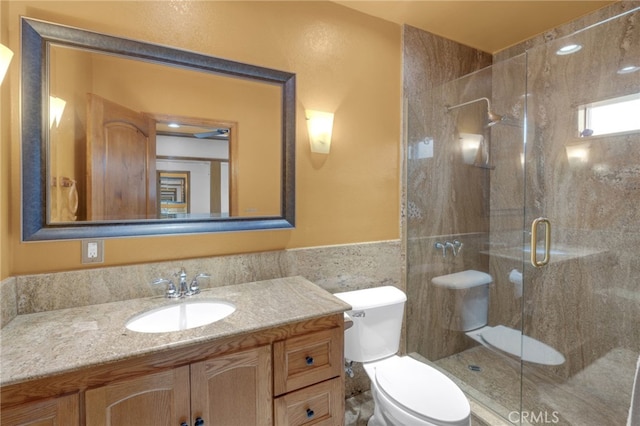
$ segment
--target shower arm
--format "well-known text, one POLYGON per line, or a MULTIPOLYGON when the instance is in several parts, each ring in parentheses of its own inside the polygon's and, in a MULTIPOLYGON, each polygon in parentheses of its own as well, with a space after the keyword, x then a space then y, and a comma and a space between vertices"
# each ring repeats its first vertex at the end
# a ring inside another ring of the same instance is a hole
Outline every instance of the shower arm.
POLYGON ((483 101, 483 100, 487 102, 487 106, 489 111, 491 111, 491 106, 490 101, 489 99, 485 97, 481 97, 481 98, 476 99, 452 106, 445 106, 447 112, 449 112, 452 110, 478 102, 483 101))
POLYGON ((486 101, 487 105, 487 112, 489 119, 489 127, 503 120, 504 117, 502 115, 496 114, 492 111, 491 106, 490 100, 486 97, 482 97, 477 99, 476 99, 452 106, 445 106, 446 111, 449 112, 454 109, 455 109, 481 101, 486 101))

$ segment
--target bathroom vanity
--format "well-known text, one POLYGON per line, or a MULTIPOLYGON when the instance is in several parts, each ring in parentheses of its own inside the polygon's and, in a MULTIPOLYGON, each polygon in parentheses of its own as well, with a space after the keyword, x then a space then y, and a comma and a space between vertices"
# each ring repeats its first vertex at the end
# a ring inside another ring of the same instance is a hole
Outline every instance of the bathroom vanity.
POLYGON ((2 330, 1 391, 1 424, 6 425, 38 424, 91 425, 212 425, 300 425, 304 424, 341 425, 344 418, 343 313, 351 307, 300 276, 203 290, 196 298, 225 300, 236 305, 236 312, 212 324, 186 330, 166 333, 137 333, 124 328, 127 320, 144 311, 168 304, 181 302, 160 297, 133 300, 18 316, 2 330))

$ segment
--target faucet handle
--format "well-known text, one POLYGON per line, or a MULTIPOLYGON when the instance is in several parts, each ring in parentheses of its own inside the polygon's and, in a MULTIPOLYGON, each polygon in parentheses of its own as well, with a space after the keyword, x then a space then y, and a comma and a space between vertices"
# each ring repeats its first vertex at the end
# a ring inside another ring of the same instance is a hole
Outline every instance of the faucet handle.
POLYGON ((179 296, 177 289, 173 281, 167 279, 161 278, 160 278, 153 281, 151 285, 167 284, 165 295, 166 298, 178 298, 179 296))
POLYGON ((190 285, 190 291, 191 295, 200 293, 200 288, 198 280, 200 278, 208 278, 212 275, 205 273, 201 273, 194 277, 190 285))
POLYGON ((456 240, 453 241, 453 245, 452 249, 454 256, 457 256, 460 252, 461 251, 464 244, 460 241, 456 239, 456 240))

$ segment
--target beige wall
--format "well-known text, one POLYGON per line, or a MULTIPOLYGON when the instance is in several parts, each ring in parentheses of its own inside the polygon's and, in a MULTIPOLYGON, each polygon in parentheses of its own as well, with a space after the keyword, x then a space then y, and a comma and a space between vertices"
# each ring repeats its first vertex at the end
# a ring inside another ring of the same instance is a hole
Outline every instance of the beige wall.
MULTIPOLYGON (((105 240, 105 266, 268 250, 393 239, 398 238, 399 208, 400 86, 401 62, 400 27, 327 2, 27 2, 3 1, 2 28, 8 28, 8 37, 4 32, 2 41, 18 53, 20 15, 51 21, 92 30, 176 47, 296 73, 297 81, 296 230, 251 232, 144 238, 118 238, 105 240), (330 156, 310 155, 303 109, 318 109, 335 113, 333 144, 330 156)), ((7 93, 3 92, 2 105, 9 105, 10 126, 1 125, 2 135, 10 134, 9 142, 2 144, 2 167, 3 171, 0 194, 9 192, 9 203, 3 203, 0 218, 2 245, 2 278, 13 275, 80 268, 80 241, 24 243, 20 241, 19 53, 11 66, 7 93)), ((9 115, 2 109, 3 119, 9 115)))

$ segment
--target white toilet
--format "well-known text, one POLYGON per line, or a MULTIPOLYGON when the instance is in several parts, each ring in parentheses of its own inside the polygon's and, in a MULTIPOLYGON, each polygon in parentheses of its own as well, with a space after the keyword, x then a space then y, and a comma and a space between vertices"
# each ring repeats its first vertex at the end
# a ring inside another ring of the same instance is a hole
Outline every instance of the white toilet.
POLYGON ((406 296, 400 289, 390 286, 334 294, 353 307, 347 313, 353 321, 353 326, 345 331, 345 358, 352 361, 361 362, 371 381, 371 389, 375 405, 374 414, 369 421, 368 426, 470 426, 470 405, 464 394, 453 381, 437 370, 410 357, 396 356, 399 346, 404 307, 406 296))

